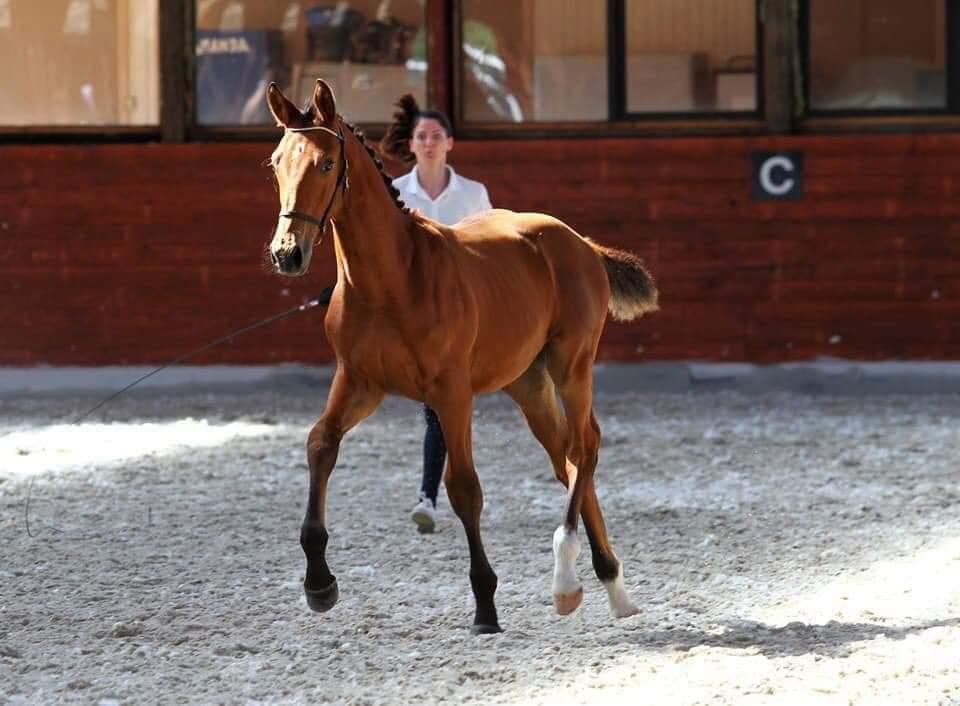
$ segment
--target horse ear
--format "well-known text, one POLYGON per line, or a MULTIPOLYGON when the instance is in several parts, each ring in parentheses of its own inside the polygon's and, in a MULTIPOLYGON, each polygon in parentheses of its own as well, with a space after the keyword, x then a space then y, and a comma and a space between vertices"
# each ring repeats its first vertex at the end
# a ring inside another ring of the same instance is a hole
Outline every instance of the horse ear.
POLYGON ((317 79, 312 101, 313 106, 319 121, 327 125, 332 124, 336 117, 336 103, 333 91, 329 85, 322 79, 317 79))
POLYGON ((295 105, 286 97, 275 82, 271 82, 268 87, 267 92, 267 100, 270 111, 276 120, 279 127, 289 127, 299 112, 295 105))

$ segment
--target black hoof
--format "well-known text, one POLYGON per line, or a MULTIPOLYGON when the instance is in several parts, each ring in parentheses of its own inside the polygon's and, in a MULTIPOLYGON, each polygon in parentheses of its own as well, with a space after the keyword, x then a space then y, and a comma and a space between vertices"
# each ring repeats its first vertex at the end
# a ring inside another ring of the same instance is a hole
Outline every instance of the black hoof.
POLYGON ((496 634, 504 631, 496 624, 491 625, 485 624, 476 624, 471 627, 471 632, 473 635, 496 634))
POLYGON ((311 589, 304 585, 304 591, 308 606, 315 612, 324 612, 328 611, 337 603, 339 596, 338 584, 335 578, 332 583, 325 587, 320 589, 311 589))

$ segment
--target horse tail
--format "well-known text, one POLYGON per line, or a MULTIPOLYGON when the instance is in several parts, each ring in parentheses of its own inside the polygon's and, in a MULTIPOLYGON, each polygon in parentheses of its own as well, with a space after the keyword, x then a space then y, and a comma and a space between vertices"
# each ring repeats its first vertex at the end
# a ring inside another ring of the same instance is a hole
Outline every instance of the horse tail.
POLYGON ((658 310, 658 292, 654 279, 639 257, 629 252, 597 244, 587 239, 588 243, 600 257, 606 270, 611 290, 609 310, 615 320, 630 321, 646 313, 658 310))

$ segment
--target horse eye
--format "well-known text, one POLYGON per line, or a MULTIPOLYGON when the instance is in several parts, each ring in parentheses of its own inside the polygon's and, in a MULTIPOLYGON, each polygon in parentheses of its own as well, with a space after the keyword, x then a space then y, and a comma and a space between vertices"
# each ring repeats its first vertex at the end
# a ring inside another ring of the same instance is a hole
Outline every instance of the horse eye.
POLYGON ((333 161, 330 159, 326 159, 321 166, 321 172, 326 173, 330 172, 333 167, 333 161))

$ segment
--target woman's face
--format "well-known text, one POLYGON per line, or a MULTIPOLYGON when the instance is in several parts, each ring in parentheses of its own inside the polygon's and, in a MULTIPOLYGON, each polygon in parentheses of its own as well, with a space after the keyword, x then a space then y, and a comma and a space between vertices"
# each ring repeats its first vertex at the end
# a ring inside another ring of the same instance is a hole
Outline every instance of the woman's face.
POLYGON ((419 164, 438 164, 442 165, 446 163, 446 156, 453 146, 453 138, 449 136, 441 123, 434 118, 422 118, 417 123, 410 144, 410 149, 419 164))

